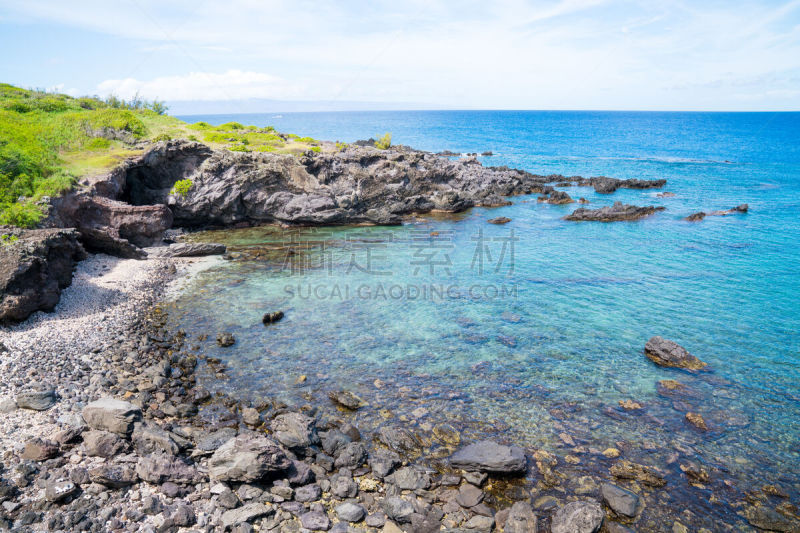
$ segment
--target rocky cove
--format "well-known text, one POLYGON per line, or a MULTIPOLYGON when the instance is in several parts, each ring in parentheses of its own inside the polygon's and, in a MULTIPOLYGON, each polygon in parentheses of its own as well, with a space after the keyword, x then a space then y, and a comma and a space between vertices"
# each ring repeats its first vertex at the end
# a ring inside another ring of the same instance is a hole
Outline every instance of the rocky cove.
MULTIPOLYGON (((392 390, 388 376, 371 378, 372 388, 302 390, 306 401, 283 402, 279 394, 256 397, 219 387, 234 370, 209 353, 212 346, 233 350, 237 339, 218 341, 219 330, 196 334, 170 328, 168 307, 159 304, 165 286, 195 260, 156 256, 185 254, 143 249, 161 243, 168 228, 264 224, 398 224, 411 215, 506 204, 506 196, 536 193, 552 196, 552 184, 565 183, 563 176, 539 176, 507 169, 486 169, 473 160, 451 161, 404 149, 384 154, 370 148, 300 158, 211 152, 193 143, 164 143, 76 194, 54 201, 51 225, 78 228, 70 233, 51 229, 69 248, 67 265, 54 265, 30 235, 12 232, 27 249, 14 264, 31 264, 51 296, 4 293, 3 309, 54 309, 3 331, 3 509, 5 526, 22 530, 174 530, 297 531, 304 530, 465 531, 690 531, 754 528, 797 531, 794 489, 778 485, 741 486, 705 463, 693 448, 648 442, 597 447, 582 427, 652 417, 636 399, 606 409, 603 422, 581 413, 581 405, 547 405, 547 391, 527 391, 523 401, 545 404, 562 426, 558 447, 520 447, 514 429, 487 418, 454 419, 451 404, 469 400, 455 387, 422 377, 420 390, 392 390), (47 269, 64 274, 83 257, 81 245, 90 250, 146 260, 116 259, 100 253, 80 263, 72 287, 47 269), (189 178, 194 183, 186 198, 170 193, 176 180, 189 178), (429 404, 421 400, 432 388, 441 398, 429 404), (53 298, 63 288, 65 297, 58 306, 53 298), (698 504, 696 489, 708 499, 698 504)), ((688 430, 714 432, 716 421, 697 416, 698 393, 681 382, 707 378, 690 374, 658 386, 670 403, 683 402, 688 430)), ((643 345, 645 356, 658 364, 701 372, 702 362, 681 347, 658 337, 643 345)), ((605 180, 589 184, 602 194, 611 193, 605 180)), ((635 189, 664 186, 619 180, 635 189)), ((292 375, 299 386, 315 377, 292 375)), ((234 259, 243 251, 227 246, 234 259)), ((18 311, 3 318, 25 318, 18 311)))

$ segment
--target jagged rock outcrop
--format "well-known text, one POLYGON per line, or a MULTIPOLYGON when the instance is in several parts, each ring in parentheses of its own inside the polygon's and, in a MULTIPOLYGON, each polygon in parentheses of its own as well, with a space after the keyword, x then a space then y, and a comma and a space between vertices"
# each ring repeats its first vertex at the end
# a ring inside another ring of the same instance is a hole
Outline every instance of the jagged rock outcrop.
POLYGON ((606 206, 598 209, 578 208, 571 214, 565 217, 565 220, 576 221, 598 221, 602 222, 625 221, 631 221, 643 218, 665 209, 664 207, 648 206, 643 207, 616 202, 611 206, 606 206))
POLYGON ((75 230, 62 229, 23 230, 7 227, 0 227, 0 234, 5 236, 0 244, 0 322, 23 320, 37 310, 51 311, 58 302, 61 290, 70 284, 75 264, 87 255, 78 240, 78 234, 75 230))
POLYGON ((707 216, 725 216, 735 214, 747 213, 749 209, 748 204, 742 204, 733 208, 725 210, 718 210, 710 212, 696 212, 686 217, 685 220, 693 222, 703 220, 707 216))
POLYGON ((621 179, 602 176, 597 177, 585 178, 579 178, 575 179, 575 184, 579 186, 590 186, 594 188, 597 193, 606 194, 611 194, 620 188, 637 189, 641 189, 662 188, 666 183, 666 179, 649 180, 631 179, 621 179))

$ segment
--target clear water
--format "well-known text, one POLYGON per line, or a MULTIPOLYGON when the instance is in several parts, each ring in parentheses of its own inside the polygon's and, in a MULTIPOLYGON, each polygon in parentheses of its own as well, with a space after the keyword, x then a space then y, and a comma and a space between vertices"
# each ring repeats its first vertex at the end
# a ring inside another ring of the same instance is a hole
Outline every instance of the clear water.
POLYGON ((660 468, 669 480, 667 493, 655 492, 640 522, 658 530, 672 525, 659 519, 689 508, 697 526, 741 521, 735 513, 743 492, 770 482, 782 486, 797 504, 800 478, 800 113, 386 112, 181 117, 217 123, 235 120, 321 138, 351 141, 391 130, 395 142, 435 151, 494 152, 483 164, 522 168, 538 173, 666 180, 675 197, 658 199, 656 191, 623 190, 602 196, 587 188, 566 188, 573 197, 584 196, 594 208, 619 200, 627 203, 663 205, 668 210, 633 223, 573 223, 561 219, 577 205, 549 206, 521 196, 509 207, 473 210, 453 217, 421 217, 401 227, 287 230, 262 228, 207 233, 197 238, 227 242, 238 258, 202 273, 171 306, 171 322, 195 337, 209 333, 202 352, 223 359, 230 367, 227 386, 244 396, 274 395, 295 403, 324 398, 327 390, 348 387, 371 403, 353 417, 366 428, 400 420, 427 435, 439 423, 455 424, 467 439, 487 434, 556 453, 572 487, 581 473, 606 478, 609 461, 595 452, 613 446, 622 450, 623 457, 660 468), (695 375, 654 366, 641 351, 653 334, 671 338, 711 365, 713 372, 695 375), (694 211, 725 209, 746 202, 751 212, 690 223, 681 219, 694 211), (704 490, 689 486, 679 467, 690 461, 704 465, 712 475, 704 490), (695 391, 692 397, 676 401, 657 394, 657 381, 675 378, 695 391), (711 429, 700 433, 684 421, 686 411, 701 412, 711 429), (232 331, 238 343, 229 349, 216 348, 212 339, 218 331, 232 331), (268 328, 260 323, 263 312, 284 309, 287 318, 268 328), (624 412, 617 402, 632 399, 644 409, 624 412), (505 227, 486 224, 497 215, 513 219, 505 227), (567 454, 579 457, 577 466, 562 461, 567 454), (484 244, 483 270, 475 259, 484 244), (574 438, 575 446, 564 444, 563 432, 574 438), (708 504, 711 493, 723 503, 708 504), (427 296, 410 297, 426 288, 427 296))

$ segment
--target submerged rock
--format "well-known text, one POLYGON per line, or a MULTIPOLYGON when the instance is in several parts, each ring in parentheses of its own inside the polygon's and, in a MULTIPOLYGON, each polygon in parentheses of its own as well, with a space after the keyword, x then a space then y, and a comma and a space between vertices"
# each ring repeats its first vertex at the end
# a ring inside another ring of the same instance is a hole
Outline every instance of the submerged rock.
POLYGON ((602 525, 604 518, 604 513, 600 504, 592 502, 579 501, 569 503, 555 512, 552 518, 551 527, 551 533, 594 533, 598 531, 602 525))
POLYGON ((685 416, 686 420, 692 425, 698 429, 703 431, 707 431, 708 427, 703 417, 698 413, 692 412, 688 412, 685 416))
POLYGON ((579 178, 576 183, 581 186, 592 186, 598 194, 611 194, 620 188, 637 189, 643 189, 660 188, 666 185, 667 179, 648 180, 632 179, 621 179, 602 176, 585 179, 586 178, 579 178))
POLYGON ((657 212, 665 209, 664 207, 648 206, 643 207, 632 205, 622 204, 621 202, 616 202, 611 206, 606 206, 598 209, 580 208, 576 209, 573 213, 565 217, 565 220, 576 221, 596 221, 603 222, 626 221, 634 221, 652 215, 657 212))
POLYGON ((679 368, 696 371, 705 369, 707 364, 691 354, 686 349, 674 342, 663 338, 659 336, 653 336, 646 344, 644 350, 646 356, 652 361, 660 366, 679 368))
POLYGON ((566 192, 558 190, 553 190, 548 193, 540 197, 536 200, 541 203, 546 203, 556 205, 562 205, 572 203, 574 203, 574 201, 566 192))
POLYGON ((537 530, 537 518, 532 509, 530 504, 526 502, 515 502, 512 506, 506 519, 503 529, 504 533, 535 533, 537 530))
POLYGON ((625 460, 618 460, 610 469, 610 473, 615 477, 622 479, 634 480, 646 485, 654 487, 661 487, 666 485, 666 480, 652 468, 625 460))
POLYGON ((284 311, 276 311, 274 312, 269 312, 264 314, 262 318, 262 323, 265 325, 276 323, 284 318, 284 311))
POLYGON ((350 391, 341 390, 343 391, 330 391, 327 396, 335 403, 352 410, 356 410, 368 404, 359 397, 350 391))
POLYGON ((217 335, 217 339, 216 340, 217 344, 221 347, 229 347, 235 344, 236 341, 234 336, 230 333, 224 332, 217 335))
POLYGON ((628 517, 632 517, 636 516, 637 511, 639 504, 639 496, 634 493, 612 484, 608 483, 603 483, 601 487, 601 494, 605 502, 615 513, 628 517))
POLYGON ((748 204, 743 204, 727 210, 720 210, 709 212, 697 212, 685 217, 685 220, 693 222, 703 220, 707 216, 725 216, 735 214, 747 213, 749 209, 748 204))
POLYGON ((226 253, 227 248, 224 244, 214 243, 175 243, 161 249, 158 249, 157 254, 160 257, 195 257, 215 255, 222 255, 226 253))
POLYGON ((526 469, 526 458, 522 449, 514 446, 504 446, 492 441, 483 441, 465 446, 450 457, 450 463, 453 467, 486 472, 505 473, 524 473, 526 469))
POLYGON ((502 225, 507 223, 511 221, 511 219, 507 217, 497 217, 495 218, 489 219, 487 222, 491 224, 502 225))

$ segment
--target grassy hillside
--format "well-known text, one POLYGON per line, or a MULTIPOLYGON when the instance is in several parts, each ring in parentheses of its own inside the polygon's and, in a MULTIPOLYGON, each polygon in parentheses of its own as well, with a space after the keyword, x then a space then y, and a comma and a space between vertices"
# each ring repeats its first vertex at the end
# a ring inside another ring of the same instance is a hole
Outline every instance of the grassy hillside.
POLYGON ((182 138, 202 142, 213 147, 238 151, 271 152, 300 154, 309 150, 322 151, 321 143, 313 139, 279 133, 272 128, 261 128, 232 123, 215 126, 204 123, 188 124, 165 114, 166 108, 159 101, 149 102, 137 98, 128 102, 112 97, 104 100, 89 97, 75 98, 65 95, 23 89, 6 84, 0 84, 0 224, 33 227, 45 216, 41 202, 44 196, 56 196, 72 188, 81 177, 108 170, 124 159, 142 152, 150 141, 182 138))

